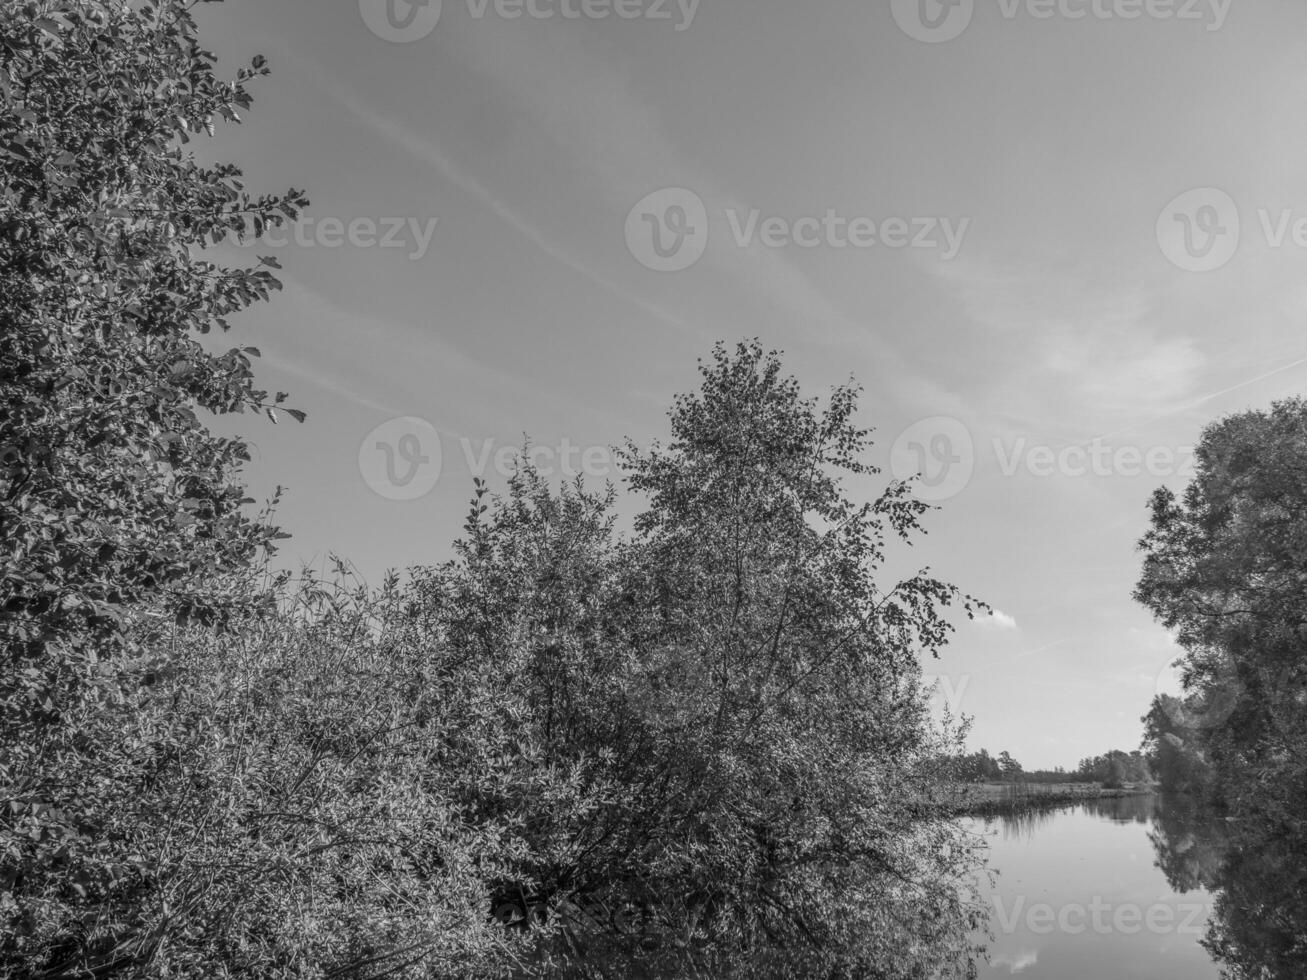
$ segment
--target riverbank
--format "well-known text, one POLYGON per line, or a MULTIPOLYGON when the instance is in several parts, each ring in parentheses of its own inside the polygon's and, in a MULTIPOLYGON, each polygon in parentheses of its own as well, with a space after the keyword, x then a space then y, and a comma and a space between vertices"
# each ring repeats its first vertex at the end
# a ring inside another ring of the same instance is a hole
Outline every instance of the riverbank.
POLYGON ((950 816, 988 816, 1018 813, 1057 808, 1088 800, 1126 797, 1151 793, 1156 790, 1150 785, 1129 785, 1118 788, 1107 788, 1098 783, 977 783, 957 785, 955 799, 946 807, 950 816))

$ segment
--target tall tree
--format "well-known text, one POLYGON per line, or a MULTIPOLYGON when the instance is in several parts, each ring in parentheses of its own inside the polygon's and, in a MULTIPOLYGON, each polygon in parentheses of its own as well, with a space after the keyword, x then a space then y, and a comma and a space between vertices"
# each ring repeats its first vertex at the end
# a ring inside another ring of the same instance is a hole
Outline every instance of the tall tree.
MULTIPOLYGON (((872 502, 855 502, 844 487, 846 478, 876 472, 864 461, 871 433, 855 423, 858 389, 854 384, 836 387, 824 406, 803 395, 795 378, 784 375, 779 357, 754 341, 729 349, 721 344, 701 367, 701 389, 677 398, 670 414, 671 443, 626 453, 630 487, 649 501, 635 523, 648 570, 645 588, 658 609, 657 632, 641 642, 663 658, 662 677, 695 744, 680 760, 688 791, 677 816, 680 834, 699 842, 705 858, 696 869, 696 889, 730 908, 756 910, 740 927, 747 940, 786 935, 805 946, 817 939, 834 953, 858 945, 849 938, 878 934, 866 915, 845 915, 822 903, 841 867, 920 878, 919 890, 901 895, 903 913, 911 915, 917 901, 946 901, 944 894, 930 894, 939 874, 912 845, 929 794, 920 773, 935 747, 921 690, 921 658, 937 653, 952 630, 943 611, 956 602, 969 616, 978 603, 924 571, 900 582, 881 583, 887 537, 911 542, 927 509, 904 483, 892 483, 872 502)), ((887 881, 874 875, 864 883, 870 897, 887 881)))
POLYGON ((1307 401, 1292 399, 1275 403, 1270 410, 1235 414, 1207 428, 1196 451, 1197 474, 1180 499, 1166 489, 1157 490, 1152 500, 1152 526, 1140 544, 1146 555, 1136 595, 1176 636, 1185 653, 1182 663, 1185 697, 1181 703, 1157 701, 1153 707, 1190 731, 1214 769, 1218 782, 1237 796, 1242 780, 1267 779, 1293 785, 1307 775, 1302 759, 1307 745, 1307 401))
MULTIPOLYGON (((19 922, 56 923, 109 887, 118 856, 106 834, 106 797, 118 777, 115 747, 89 737, 89 716, 112 709, 123 685, 136 686, 160 667, 130 656, 127 632, 144 611, 207 624, 221 621, 232 605, 216 581, 269 547, 276 531, 252 518, 237 474, 248 453, 241 440, 216 437, 206 426, 205 413, 274 412, 285 395, 270 397, 254 385, 251 347, 217 351, 199 335, 228 329, 230 317, 279 287, 268 268, 225 268, 200 257, 203 247, 292 218, 304 202, 300 193, 255 198, 245 193, 236 167, 199 165, 184 145, 250 106, 245 82, 267 71, 260 58, 229 81, 214 74, 214 56, 199 45, 188 3, 0 0, 0 413, 0 843, 0 879, 9 895, 4 913, 19 922)), ((0 948, 16 934, 1 927, 0 948)))

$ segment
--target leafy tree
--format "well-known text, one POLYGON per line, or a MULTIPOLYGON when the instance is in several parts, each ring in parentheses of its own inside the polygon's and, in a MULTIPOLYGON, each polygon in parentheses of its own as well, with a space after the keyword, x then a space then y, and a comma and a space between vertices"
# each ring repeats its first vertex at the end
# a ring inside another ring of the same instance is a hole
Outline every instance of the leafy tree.
POLYGON ((1005 750, 1000 752, 998 759, 998 766, 1001 778, 1006 781, 1013 781, 1018 779, 1023 775, 1022 765, 1005 750))
MULTIPOLYGON (((1207 428, 1196 451, 1197 473, 1180 500, 1165 488, 1154 493, 1151 528, 1140 543, 1146 555, 1136 595, 1175 634, 1184 651, 1182 722, 1197 737, 1203 757, 1211 764, 1218 789, 1235 798, 1249 779, 1274 781, 1291 794, 1307 780, 1307 767, 1301 763, 1307 738, 1307 562, 1307 401, 1293 399, 1276 403, 1270 410, 1233 415, 1207 428)), ((1172 703, 1158 701, 1153 709, 1165 711, 1172 703)))
POLYGON ((1120 788, 1127 783, 1146 783, 1151 781, 1152 775, 1148 761, 1140 751, 1126 752, 1122 750, 1112 750, 1105 754, 1081 760, 1077 772, 1078 778, 1084 781, 1098 782, 1109 788, 1120 788))
POLYGON ((854 504, 840 491, 839 472, 862 473, 866 433, 852 424, 856 390, 838 388, 823 411, 780 372, 779 358, 753 343, 715 351, 699 391, 675 401, 670 446, 627 450, 631 487, 649 500, 630 542, 612 539, 611 496, 568 487, 556 496, 528 467, 515 476, 503 500, 480 493, 454 564, 420 573, 420 591, 454 648, 492 667, 519 726, 518 755, 550 789, 547 805, 492 794, 467 803, 482 814, 531 813, 510 832, 521 861, 497 884, 495 901, 522 916, 533 908, 561 930, 555 955, 686 973, 773 970, 854 969, 891 976, 964 969, 979 911, 961 898, 957 886, 972 867, 972 851, 937 814, 934 760, 944 746, 930 730, 917 657, 942 645, 950 629, 940 610, 953 601, 969 611, 975 602, 923 573, 883 591, 874 581, 887 532, 909 539, 923 510, 900 484, 869 505, 854 504))
POLYGON ((251 198, 231 165, 200 166, 183 145, 251 104, 244 83, 267 71, 260 59, 230 82, 214 75, 214 57, 199 46, 188 7, 172 0, 151 4, 0 0, 0 379, 0 827, 0 963, 20 949, 35 921, 52 929, 90 914, 125 864, 110 831, 107 788, 119 777, 108 761, 120 748, 103 742, 100 712, 120 710, 124 693, 155 675, 161 666, 133 653, 126 634, 142 615, 168 615, 185 622, 218 623, 238 612, 220 580, 268 549, 277 532, 249 514, 237 472, 248 454, 244 443, 209 433, 202 412, 274 411, 285 395, 270 398, 253 384, 251 347, 218 352, 200 338, 279 286, 267 268, 225 269, 198 256, 206 245, 296 216, 302 195, 251 198))
POLYGON ((1160 785, 1164 792, 1199 793, 1205 789, 1210 779, 1210 771, 1201 737, 1201 728, 1189 714, 1182 699, 1163 694, 1155 697, 1149 712, 1143 719, 1145 726, 1144 742, 1152 770, 1156 773, 1160 785))
POLYGON ((650 502, 635 523, 647 572, 640 590, 654 600, 657 628, 639 643, 662 660, 660 675, 680 728, 694 739, 678 757, 684 796, 669 813, 681 837, 704 855, 690 869, 693 892, 706 896, 707 909, 751 910, 751 917, 716 923, 740 942, 773 946, 786 942, 836 957, 848 951, 893 961, 890 949, 867 950, 871 937, 892 935, 874 910, 893 893, 908 918, 945 896, 929 894, 943 867, 932 869, 913 845, 931 788, 922 785, 921 765, 934 752, 920 680, 920 655, 937 652, 951 629, 941 610, 956 602, 970 615, 975 601, 924 572, 886 587, 876 582, 888 536, 910 542, 926 509, 904 484, 893 483, 872 503, 855 503, 843 492, 842 476, 874 473, 862 460, 870 434, 853 423, 858 389, 852 385, 835 388, 824 408, 801 394, 796 379, 782 375, 779 357, 754 342, 717 350, 701 368, 701 389, 678 397, 671 412, 671 444, 626 453, 630 487, 650 502), (858 910, 831 904, 834 896, 853 886, 865 897, 858 910), (905 891, 880 875, 889 869, 918 885, 905 891), (859 886, 845 869, 873 872, 859 886))

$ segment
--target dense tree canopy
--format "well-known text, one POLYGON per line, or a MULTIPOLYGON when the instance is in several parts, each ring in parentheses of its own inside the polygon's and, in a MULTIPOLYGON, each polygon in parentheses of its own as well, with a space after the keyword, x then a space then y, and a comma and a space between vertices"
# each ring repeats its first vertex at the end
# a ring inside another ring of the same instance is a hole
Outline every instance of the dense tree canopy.
MULTIPOLYGON (((272 410, 285 396, 270 397, 253 384, 250 347, 219 352, 199 339, 278 286, 268 269, 225 269, 199 256, 205 245, 293 217, 304 202, 299 194, 251 199, 233 166, 199 166, 183 144, 250 105, 245 83, 266 70, 259 61, 229 81, 217 77, 185 6, 70 0, 36 3, 2 0, 0 8, 0 526, 0 849, 0 914, 53 929, 93 904, 131 864, 114 842, 102 789, 119 778, 117 748, 97 730, 97 706, 116 705, 160 667, 126 640, 142 616, 217 623, 259 596, 226 591, 220 581, 266 551, 277 532, 251 515, 237 474, 247 448, 208 431, 206 413, 272 410)), ((0 927, 0 947, 12 949, 14 930, 0 927)))
POLYGON ((1228 417, 1207 429, 1196 452, 1197 474, 1180 499, 1162 489, 1152 499, 1152 527, 1141 543, 1146 558, 1136 594, 1176 636, 1181 648, 1185 698, 1155 700, 1149 719, 1149 738, 1159 761, 1171 760, 1185 768, 1182 783, 1210 765, 1216 791, 1232 798, 1261 781, 1277 786, 1287 812, 1304 788, 1303 750, 1307 747, 1307 516, 1307 401, 1293 399, 1275 404, 1270 411, 1254 411, 1228 417))

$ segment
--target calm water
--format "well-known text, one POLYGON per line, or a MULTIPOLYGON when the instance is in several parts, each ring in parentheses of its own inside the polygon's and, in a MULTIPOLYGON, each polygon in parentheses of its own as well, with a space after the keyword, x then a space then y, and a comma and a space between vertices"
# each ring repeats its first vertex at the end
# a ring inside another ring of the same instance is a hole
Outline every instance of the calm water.
POLYGON ((993 887, 984 890, 993 936, 987 963, 980 963, 980 978, 1019 976, 1036 980, 1096 980, 1100 978, 1154 978, 1158 980, 1216 980, 1221 972, 1201 943, 1213 911, 1213 895, 1204 884, 1214 882, 1226 843, 1222 823, 1201 817, 1188 802, 1145 796, 1093 802, 1046 814, 969 822, 969 828, 988 837, 991 866, 1000 873, 993 887))

